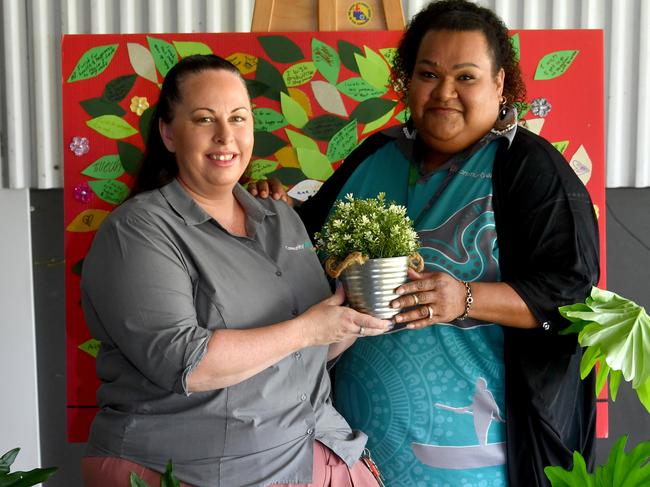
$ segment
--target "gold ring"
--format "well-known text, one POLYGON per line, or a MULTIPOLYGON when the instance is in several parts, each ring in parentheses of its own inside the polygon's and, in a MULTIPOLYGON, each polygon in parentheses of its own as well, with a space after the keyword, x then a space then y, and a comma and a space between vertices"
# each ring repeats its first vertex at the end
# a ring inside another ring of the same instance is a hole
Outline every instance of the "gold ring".
POLYGON ((359 333, 360 336, 364 336, 364 334, 365 328, 362 326, 360 326, 359 333))
POLYGON ((419 300, 417 294, 413 294, 414 302, 413 306, 415 306, 419 304, 419 300))
POLYGON ((432 320, 433 314, 433 309, 429 305, 427 306, 428 312, 428 319, 431 320, 432 320))

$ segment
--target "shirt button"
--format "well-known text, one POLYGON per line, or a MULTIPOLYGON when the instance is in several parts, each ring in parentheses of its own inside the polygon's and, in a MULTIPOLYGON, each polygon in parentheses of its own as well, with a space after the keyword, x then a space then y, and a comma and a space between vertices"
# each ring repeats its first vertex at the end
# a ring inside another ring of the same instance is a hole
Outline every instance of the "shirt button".
POLYGON ((311 436, 312 434, 313 436, 314 430, 313 428, 312 428, 310 428, 307 430, 307 434, 311 436))
POLYGON ((549 330, 550 328, 550 322, 547 321, 543 323, 542 326, 544 330, 549 330))
POLYGON ((300 359, 301 357, 301 353, 302 352, 298 351, 294 353, 294 355, 296 359, 300 359))
POLYGON ((303 401, 305 401, 307 399, 307 395, 304 393, 300 396, 300 400, 303 401))
POLYGON ((275 274, 279 277, 282 276, 282 272, 279 270, 277 270, 275 274))

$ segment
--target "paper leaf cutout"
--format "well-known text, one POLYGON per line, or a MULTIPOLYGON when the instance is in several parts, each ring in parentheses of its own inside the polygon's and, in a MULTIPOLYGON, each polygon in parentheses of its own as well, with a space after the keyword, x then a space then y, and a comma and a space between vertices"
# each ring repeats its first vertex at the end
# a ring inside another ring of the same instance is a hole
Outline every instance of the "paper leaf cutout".
POLYGON ((271 155, 281 148, 287 145, 287 142, 276 135, 269 132, 261 131, 256 131, 254 134, 254 140, 253 155, 263 158, 271 155))
POLYGON ((352 77, 338 84, 337 87, 342 93, 357 101, 364 101, 370 98, 377 98, 382 96, 387 90, 387 86, 379 90, 362 78, 356 77, 352 77))
POLYGON ((287 87, 281 74, 277 69, 277 68, 262 58, 259 58, 258 61, 255 80, 263 83, 269 87, 263 94, 265 96, 276 101, 280 101, 280 92, 288 93, 287 87))
POLYGON ((313 115, 310 99, 305 92, 298 88, 293 87, 288 89, 289 94, 293 100, 300 104, 305 111, 309 117, 313 115))
POLYGON ((266 53, 271 59, 273 61, 277 63, 295 63, 305 58, 300 48, 291 40, 287 36, 271 35, 266 36, 258 36, 258 40, 266 53))
POLYGON ((139 172, 142 163, 143 153, 138 147, 126 142, 120 141, 118 144, 118 152, 123 166, 127 173, 133 177, 136 177, 139 172))
POLYGON ((153 57, 147 48, 137 43, 127 43, 129 58, 131 65, 137 74, 142 77, 157 84, 158 80, 155 64, 153 57))
POLYGON ((289 146, 285 146, 279 150, 275 153, 275 157, 282 167, 289 167, 298 168, 300 167, 298 159, 294 149, 289 146))
POLYGON ((87 232, 96 231, 107 216, 108 216, 109 212, 104 210, 88 209, 77 215, 70 224, 66 227, 66 231, 73 232, 87 232))
POLYGON ((392 67, 397 56, 397 48, 381 48, 379 50, 381 54, 389 66, 392 67))
POLYGON ((316 80, 311 83, 313 93, 316 100, 323 109, 331 113, 348 118, 348 114, 338 89, 333 85, 324 81, 316 80))
POLYGON ((326 154, 329 160, 332 162, 343 159, 348 156, 350 152, 354 150, 358 144, 357 131, 357 122, 353 119, 333 136, 329 142, 326 154))
POLYGON ((178 57, 175 48, 169 43, 163 40, 151 36, 147 36, 147 39, 151 53, 153 57, 155 65, 158 70, 163 77, 166 76, 167 72, 178 62, 178 57))
POLYGON ((144 111, 140 117, 139 123, 140 133, 144 143, 146 145, 150 130, 150 125, 152 116, 156 105, 152 105, 144 111))
POLYGON ((538 135, 540 134, 543 126, 545 122, 545 118, 535 118, 533 119, 529 119, 525 120, 525 127, 532 132, 538 135))
POLYGON ((378 98, 372 98, 360 103, 351 114, 351 118, 355 119, 360 123, 367 124, 376 120, 385 114, 397 105, 397 101, 378 98))
POLYGON ((310 61, 306 62, 298 63, 289 67, 283 74, 284 81, 287 87, 299 86, 308 82, 312 79, 316 71, 316 68, 313 62, 310 61))
POLYGON ((314 151, 319 151, 318 144, 311 138, 307 136, 289 129, 284 129, 291 143, 292 147, 296 148, 305 148, 314 151))
POLYGON ((129 187, 124 183, 120 181, 112 179, 107 180, 103 180, 89 181, 88 184, 99 198, 114 205, 120 205, 128 195, 130 191, 129 187))
POLYGON ((579 52, 578 50, 561 50, 545 55, 539 62, 534 76, 534 80, 549 80, 557 77, 563 74, 570 66, 575 59, 579 52))
POLYGON ((277 161, 273 161, 264 159, 258 159, 250 163, 249 167, 248 172, 249 177, 253 180, 258 180, 265 179, 267 174, 275 170, 279 164, 277 161))
POLYGON ((590 179, 592 174, 592 162, 586 150, 582 144, 580 146, 573 156, 571 158, 569 163, 572 168, 584 185, 586 185, 590 179))
POLYGON ((175 48, 181 58, 196 54, 206 55, 213 54, 212 48, 201 42, 172 41, 175 48))
POLYGON ((91 338, 77 347, 81 350, 95 358, 96 358, 101 346, 101 342, 93 338, 91 338))
POLYGON ((254 72, 257 69, 258 59, 257 57, 249 54, 237 52, 227 57, 227 60, 237 67, 241 74, 244 75, 254 72))
POLYGON ((510 38, 513 48, 515 54, 515 58, 516 62, 520 62, 520 38, 518 33, 517 33, 510 37, 510 38))
POLYGON ((81 174, 97 179, 115 179, 121 176, 124 172, 124 168, 121 162, 120 157, 116 154, 111 155, 106 155, 101 157, 84 169, 81 174))
POLYGON ((363 130, 362 129, 362 134, 366 134, 371 132, 380 128, 390 121, 393 115, 395 108, 391 108, 387 113, 375 120, 366 124, 363 130))
POLYGON ((137 133, 136 129, 123 119, 114 115, 103 115, 86 121, 86 125, 101 134, 112 139, 120 139, 128 137, 137 133))
POLYGON ((272 172, 267 174, 267 178, 276 178, 280 180, 283 184, 288 185, 294 185, 307 178, 300 169, 294 168, 284 167, 272 172))
POLYGON ((104 115, 114 115, 120 117, 124 115, 125 111, 120 105, 115 102, 108 101, 101 97, 81 101, 80 104, 87 114, 94 118, 104 115))
POLYGON ((263 83, 256 80, 245 79, 246 87, 248 91, 250 98, 253 99, 263 95, 270 89, 267 85, 263 83))
POLYGON ((362 55, 362 50, 357 46, 347 41, 343 40, 339 40, 337 45, 341 62, 346 68, 355 73, 359 74, 359 68, 355 58, 355 54, 362 55))
POLYGON ((270 108, 253 108, 254 128, 255 131, 260 131, 273 132, 287 125, 287 121, 282 114, 270 108))
POLYGON ((282 112, 287 121, 292 125, 298 128, 302 128, 308 121, 308 117, 301 105, 286 94, 281 92, 280 95, 282 112))
POLYGON ((355 53, 355 58, 359 67, 359 71, 362 78, 375 88, 386 91, 386 87, 389 81, 390 74, 389 67, 380 55, 370 48, 364 45, 365 57, 355 53))
POLYGON ((129 75, 121 76, 112 80, 106 84, 102 97, 109 101, 118 102, 124 99, 132 88, 137 77, 137 75, 129 75))
POLYGON ((338 53, 333 48, 317 39, 318 38, 312 38, 312 59, 317 69, 328 82, 335 85, 337 83, 340 69, 340 59, 338 53))
POLYGON ((569 144, 569 140, 565 140, 563 141, 553 142, 552 144, 561 154, 565 154, 564 153, 569 144))
POLYGON ((410 116, 410 111, 407 107, 395 115, 395 118, 402 123, 406 123, 410 116))
POLYGON ((300 147, 296 148, 297 156, 303 173, 309 178, 324 181, 332 175, 334 171, 328 158, 319 151, 300 147))
POLYGON ((306 201, 310 197, 317 193, 321 186, 322 186, 323 182, 309 179, 307 179, 300 182, 294 186, 289 190, 287 194, 292 198, 296 200, 302 201, 306 201))
POLYGON ((84 258, 81 259, 71 266, 71 272, 76 275, 81 276, 82 274, 84 258))
POLYGON ((530 105, 528 103, 524 102, 514 102, 513 104, 517 111, 518 119, 519 120, 521 120, 526 114, 530 109, 530 105))
POLYGON ((109 65, 118 47, 118 44, 110 44, 112 45, 97 46, 86 51, 78 61, 72 73, 66 81, 70 83, 94 77, 103 72, 109 65))
POLYGON ((329 141, 334 134, 335 134, 349 122, 347 120, 334 115, 327 114, 312 119, 302 128, 303 132, 314 139, 326 141, 329 141))

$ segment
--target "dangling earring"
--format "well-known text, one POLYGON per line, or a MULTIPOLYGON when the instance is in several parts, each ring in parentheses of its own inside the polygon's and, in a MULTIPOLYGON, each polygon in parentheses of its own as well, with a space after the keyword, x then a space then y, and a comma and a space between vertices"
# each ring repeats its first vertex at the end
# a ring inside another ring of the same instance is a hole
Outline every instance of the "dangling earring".
POLYGON ((513 129, 517 123, 517 112, 515 107, 507 105, 507 99, 505 96, 501 96, 500 101, 500 106, 498 116, 490 132, 498 136, 503 135, 513 129))
POLYGON ((505 96, 501 96, 500 103, 499 119, 503 121, 506 117, 508 113, 507 103, 507 99, 505 96))

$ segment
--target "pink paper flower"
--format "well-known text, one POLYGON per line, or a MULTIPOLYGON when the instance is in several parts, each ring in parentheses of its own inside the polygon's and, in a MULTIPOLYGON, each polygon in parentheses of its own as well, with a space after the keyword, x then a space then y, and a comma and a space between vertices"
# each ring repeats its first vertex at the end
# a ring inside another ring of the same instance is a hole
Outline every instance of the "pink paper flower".
POLYGON ((77 156, 81 156, 89 152, 90 148, 88 139, 84 137, 76 136, 72 138, 72 142, 69 145, 69 149, 77 156))
POLYGON ((83 182, 76 185, 73 189, 73 196, 76 201, 86 204, 90 202, 93 196, 92 188, 85 182, 83 182))

